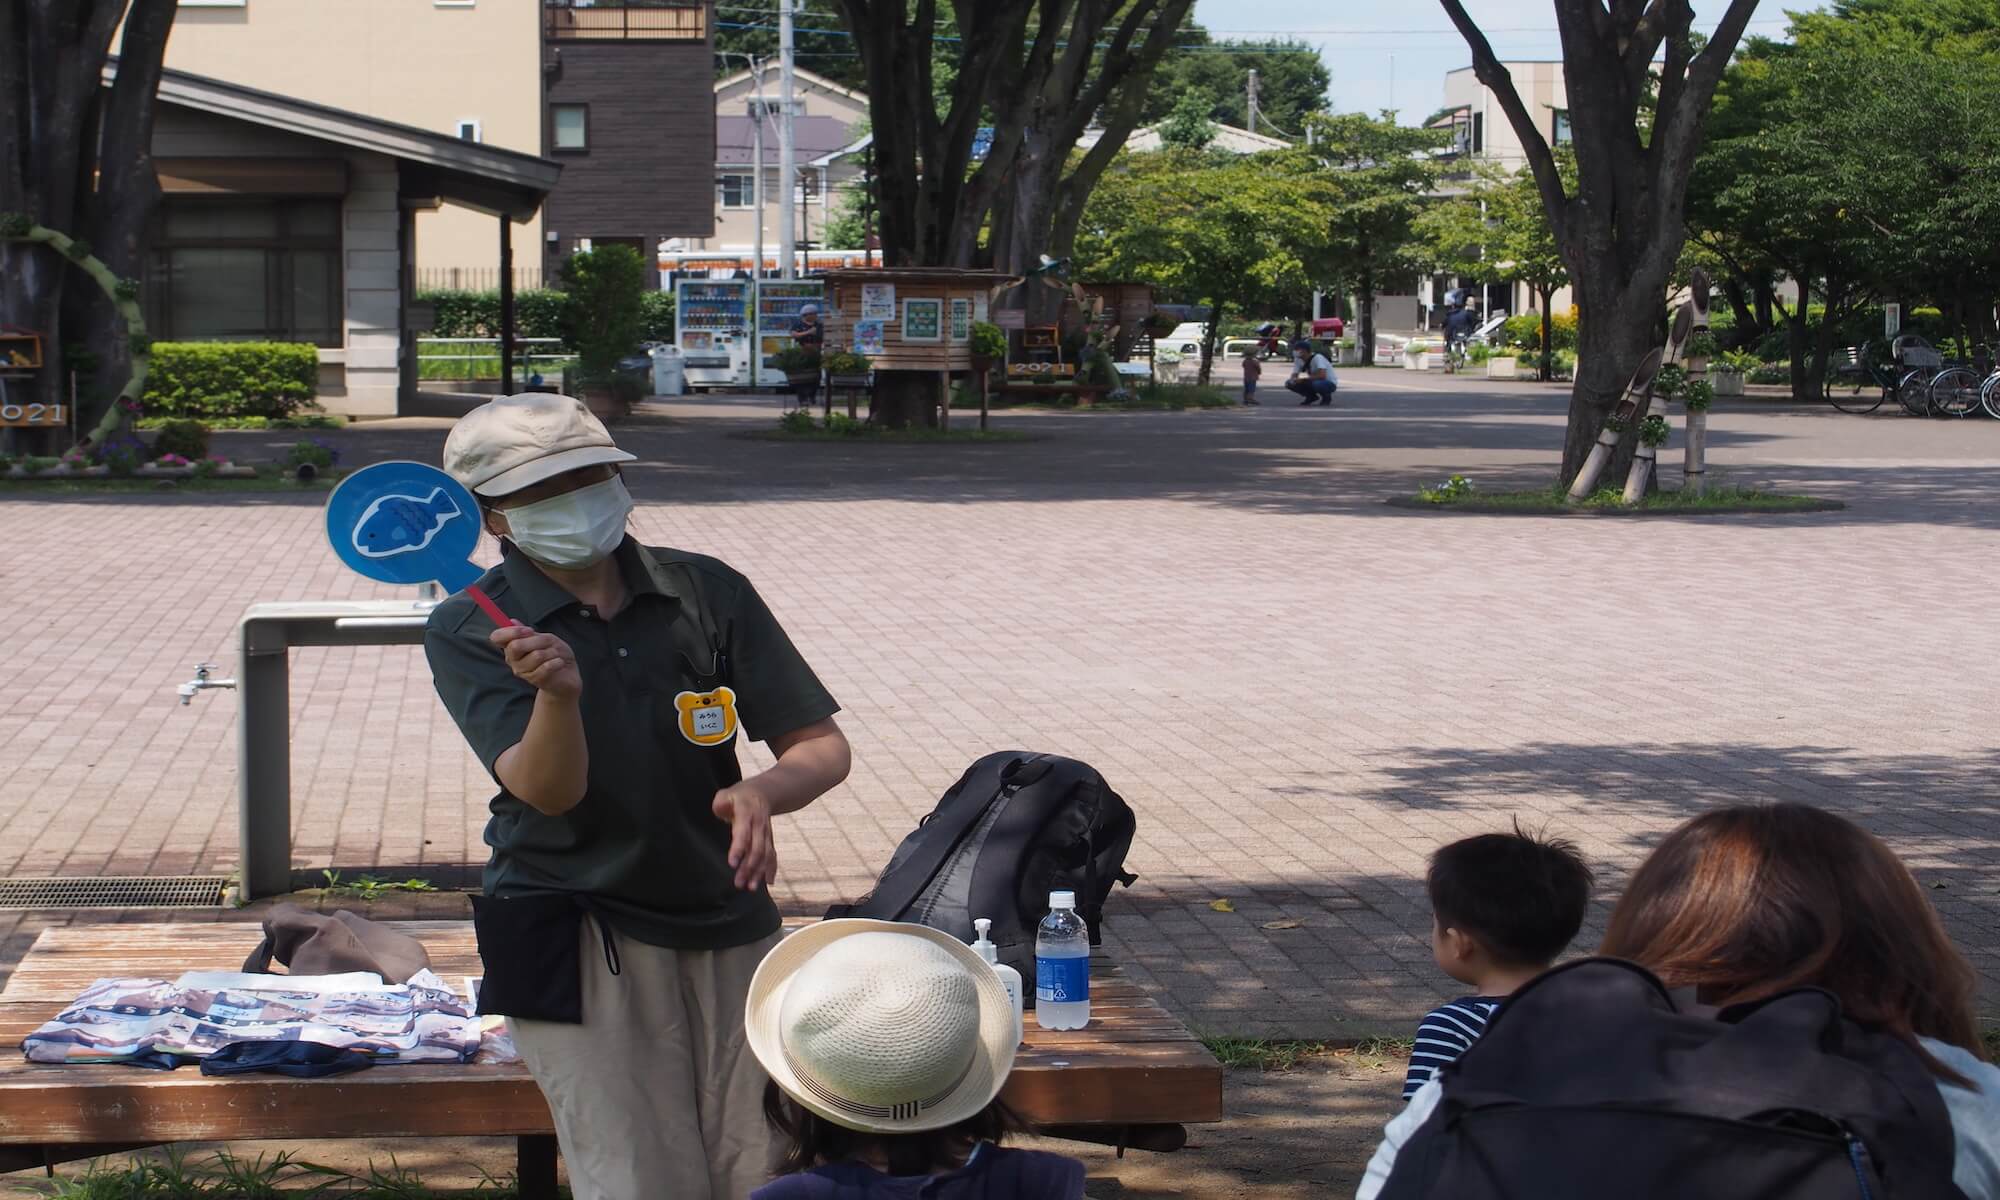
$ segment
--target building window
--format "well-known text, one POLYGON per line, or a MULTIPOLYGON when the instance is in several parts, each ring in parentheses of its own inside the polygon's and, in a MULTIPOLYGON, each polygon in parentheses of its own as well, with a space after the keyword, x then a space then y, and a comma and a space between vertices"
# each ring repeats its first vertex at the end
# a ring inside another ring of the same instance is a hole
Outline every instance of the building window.
POLYGON ((329 347, 342 346, 341 255, 341 203, 337 200, 278 201, 168 200, 156 220, 143 293, 149 332, 164 340, 266 340, 306 342, 329 347))
POLYGON ((1553 114, 1552 145, 1564 145, 1572 143, 1573 139, 1569 111, 1565 109, 1554 109, 1553 114))
POLYGON ((1473 154, 1480 154, 1484 152, 1484 113, 1472 113, 1471 148, 1473 154))
POLYGON ((729 173, 718 176, 719 204, 726 209, 745 209, 753 207, 754 201, 753 177, 751 173, 729 173))
POLYGON ((456 130, 458 139, 469 142, 478 143, 483 140, 481 124, 477 119, 463 119, 457 122, 456 130))
POLYGON ((588 148, 588 106, 581 104, 558 104, 551 107, 552 123, 552 149, 566 151, 581 151, 588 148))

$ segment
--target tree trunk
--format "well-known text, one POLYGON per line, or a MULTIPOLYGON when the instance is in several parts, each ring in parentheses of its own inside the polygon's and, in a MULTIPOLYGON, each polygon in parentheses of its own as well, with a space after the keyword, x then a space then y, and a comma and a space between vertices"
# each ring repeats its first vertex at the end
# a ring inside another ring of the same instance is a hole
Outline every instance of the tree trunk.
POLYGON ((927 371, 887 370, 877 373, 871 408, 871 421, 888 428, 924 427, 935 428, 938 424, 938 386, 935 374, 927 371))
POLYGON ((1807 360, 1810 342, 1807 325, 1808 293, 1802 282, 1795 311, 1780 308, 1786 322, 1791 386, 1795 397, 1807 394, 1807 360))
POLYGON ((1211 381, 1214 350, 1225 311, 1225 306, 1222 301, 1212 300, 1210 306, 1211 316, 1204 333, 1201 345, 1201 358, 1198 381, 1202 385, 1207 386, 1211 381))
POLYGON ((1553 334, 1552 301, 1553 289, 1541 289, 1539 293, 1541 301, 1541 317, 1540 362, 1538 374, 1541 381, 1547 382, 1553 379, 1553 334))
POLYGON ((1356 320, 1357 332, 1357 346, 1360 366, 1369 367, 1375 366, 1376 344, 1374 317, 1374 278, 1372 270, 1364 269, 1359 276, 1356 320))
MULTIPOLYGON (((1628 292, 1624 298, 1580 306, 1577 360, 1558 484, 1568 489, 1593 447, 1604 421, 1623 396, 1640 361, 1657 345, 1651 305, 1641 306, 1628 292)), ((1601 478, 1618 478, 1628 471, 1637 442, 1637 428, 1625 430, 1601 478)))
MULTIPOLYGON (((1768 332, 1775 327, 1773 312, 1775 293, 1772 283, 1766 279, 1757 283, 1755 293, 1756 328, 1761 332, 1768 332)), ((1750 343, 1739 338, 1737 349, 1747 349, 1750 343)))

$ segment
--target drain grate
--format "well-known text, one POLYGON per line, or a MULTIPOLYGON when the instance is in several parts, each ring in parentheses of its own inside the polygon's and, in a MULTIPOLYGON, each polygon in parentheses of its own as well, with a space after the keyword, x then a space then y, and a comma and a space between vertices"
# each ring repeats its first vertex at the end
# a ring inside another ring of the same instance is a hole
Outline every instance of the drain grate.
POLYGON ((0 910, 64 908, 180 908, 220 906, 228 879, 224 876, 179 876, 123 877, 93 877, 0 878, 0 910))

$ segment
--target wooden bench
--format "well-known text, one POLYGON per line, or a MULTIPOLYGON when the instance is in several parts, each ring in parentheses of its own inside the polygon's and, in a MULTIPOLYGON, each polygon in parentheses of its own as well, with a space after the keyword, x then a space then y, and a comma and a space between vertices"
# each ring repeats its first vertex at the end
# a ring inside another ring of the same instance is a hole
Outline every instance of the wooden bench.
MULTIPOLYGON (((181 1141, 286 1140, 400 1137, 517 1137, 523 1200, 555 1197, 556 1151, 552 1119, 539 1090, 523 1065, 384 1065, 350 1075, 306 1081, 268 1075, 206 1077, 193 1064, 169 1073, 122 1065, 47 1065, 26 1062, 20 1042, 100 977, 175 978, 188 970, 236 970, 260 937, 257 925, 230 923, 101 925, 44 930, 0 992, 0 1173, 181 1141)), ((1093 963, 1092 1022, 1085 1030, 1041 1031, 1029 1016, 1026 1040, 1002 1097, 1046 1135, 1158 1150, 1175 1150, 1186 1141, 1183 1125, 1222 1119, 1222 1069, 1191 1032, 1100 956, 1093 963)), ((470 922, 391 922, 425 944, 437 973, 455 985, 481 972, 470 922)))

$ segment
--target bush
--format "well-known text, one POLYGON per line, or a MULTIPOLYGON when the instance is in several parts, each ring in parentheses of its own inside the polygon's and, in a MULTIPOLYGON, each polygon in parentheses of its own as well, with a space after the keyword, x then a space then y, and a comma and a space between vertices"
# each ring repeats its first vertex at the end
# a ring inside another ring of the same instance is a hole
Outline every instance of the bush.
MULTIPOLYGON (((1506 344, 1533 350, 1541 350, 1541 313, 1531 312, 1509 317, 1502 326, 1502 335, 1506 344)), ((1577 317, 1573 312, 1553 314, 1551 327, 1552 339, 1555 350, 1573 350, 1577 344, 1577 317)))
POLYGON ((1005 333, 998 325, 988 322, 975 322, 970 328, 969 353, 974 357, 1004 359, 1007 351, 1007 338, 1005 333))
POLYGON ((580 373, 585 380, 611 377, 618 360, 635 352, 644 336, 645 262, 639 253, 628 246, 610 245, 572 255, 564 265, 563 277, 568 300, 563 307, 562 325, 565 342, 578 354, 580 373))
POLYGON ((151 450, 156 457, 172 454, 191 460, 201 460, 208 455, 210 432, 208 427, 195 420, 177 419, 160 425, 151 450))
POLYGON ((824 356, 822 364, 829 375, 836 376, 849 376, 867 374, 872 368, 871 360, 865 355, 849 351, 836 351, 824 356))
POLYGON ((141 407, 156 415, 191 417, 248 417, 285 418, 314 399, 318 376, 318 355, 315 346, 295 343, 230 342, 226 343, 155 343, 141 407))
POLYGON ((777 370, 788 374, 794 372, 817 371, 821 364, 821 353, 815 348, 794 345, 783 349, 771 355, 769 360, 772 367, 777 370))
POLYGON ((294 443, 287 453, 287 463, 294 468, 304 465, 311 465, 320 470, 328 470, 339 462, 340 454, 338 449, 325 441, 315 438, 307 438, 294 443))

